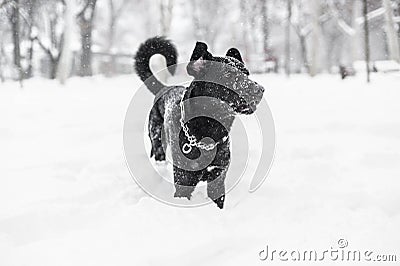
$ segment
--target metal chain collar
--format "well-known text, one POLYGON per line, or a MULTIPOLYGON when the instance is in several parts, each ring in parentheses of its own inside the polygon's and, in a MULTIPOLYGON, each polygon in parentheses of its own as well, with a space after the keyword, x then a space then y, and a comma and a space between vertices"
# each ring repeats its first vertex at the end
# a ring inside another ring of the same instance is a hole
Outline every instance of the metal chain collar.
POLYGON ((188 154, 192 151, 192 147, 196 147, 203 150, 210 151, 214 149, 220 142, 213 143, 209 144, 199 141, 197 141, 197 139, 194 135, 190 135, 189 130, 189 129, 186 124, 185 126, 184 117, 185 113, 184 112, 184 98, 185 94, 183 94, 180 104, 181 115, 180 122, 181 127, 186 137, 189 142, 184 144, 182 148, 182 152, 185 154, 188 154))

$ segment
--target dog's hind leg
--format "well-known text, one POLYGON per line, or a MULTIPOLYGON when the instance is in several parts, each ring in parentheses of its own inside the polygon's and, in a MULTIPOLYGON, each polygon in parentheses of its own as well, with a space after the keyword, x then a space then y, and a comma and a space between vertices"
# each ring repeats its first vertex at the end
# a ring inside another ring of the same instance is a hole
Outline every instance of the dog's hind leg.
POLYGON ((217 205, 221 210, 224 206, 225 196, 225 180, 226 176, 227 168, 213 168, 215 169, 210 169, 205 175, 204 177, 207 181, 207 193, 209 198, 213 200, 213 202, 217 204, 217 205))
POLYGON ((164 129, 164 119, 158 107, 158 105, 156 102, 150 112, 148 125, 149 137, 151 141, 152 148, 151 149, 151 153, 150 157, 154 156, 156 161, 165 161, 165 152, 162 143, 162 132, 164 129))

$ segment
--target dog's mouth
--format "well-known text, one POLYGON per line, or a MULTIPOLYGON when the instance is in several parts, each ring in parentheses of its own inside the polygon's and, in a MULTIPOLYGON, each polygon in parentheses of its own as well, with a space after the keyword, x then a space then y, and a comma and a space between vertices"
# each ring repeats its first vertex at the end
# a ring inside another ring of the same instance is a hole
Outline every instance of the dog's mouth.
POLYGON ((254 113, 255 110, 256 109, 248 106, 243 106, 245 107, 239 107, 239 112, 243 114, 250 114, 254 113))
POLYGON ((248 103, 250 104, 244 103, 240 104, 236 106, 235 105, 234 111, 241 114, 246 114, 246 115, 254 113, 256 109, 256 105, 253 101, 253 103, 248 103))

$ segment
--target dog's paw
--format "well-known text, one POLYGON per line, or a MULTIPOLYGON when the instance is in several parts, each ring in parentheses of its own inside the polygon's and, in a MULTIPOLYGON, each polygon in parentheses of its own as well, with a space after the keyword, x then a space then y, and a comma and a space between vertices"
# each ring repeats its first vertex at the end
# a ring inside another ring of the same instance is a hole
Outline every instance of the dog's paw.
POLYGON ((161 162, 161 161, 165 161, 166 158, 165 153, 157 153, 159 154, 155 154, 155 160, 161 162))
POLYGON ((152 148, 150 157, 152 158, 154 155, 155 160, 158 161, 164 161, 166 160, 166 156, 164 151, 162 147, 158 147, 156 148, 152 148))
POLYGON ((178 190, 174 193, 174 197, 177 198, 185 198, 189 200, 190 200, 192 196, 191 192, 178 191, 178 190))
POLYGON ((213 201, 217 206, 219 209, 223 209, 224 207, 225 195, 222 196, 216 199, 213 199, 213 201))

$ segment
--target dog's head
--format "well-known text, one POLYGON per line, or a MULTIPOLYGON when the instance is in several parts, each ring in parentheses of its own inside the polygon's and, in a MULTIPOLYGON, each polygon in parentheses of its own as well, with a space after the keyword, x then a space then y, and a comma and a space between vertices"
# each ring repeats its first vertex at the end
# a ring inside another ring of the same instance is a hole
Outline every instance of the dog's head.
POLYGON ((234 48, 229 49, 224 57, 218 57, 214 56, 209 52, 206 44, 201 42, 197 42, 189 63, 187 69, 188 74, 194 77, 195 82, 210 91, 213 96, 227 103, 236 113, 245 114, 250 114, 255 111, 263 96, 264 88, 249 78, 249 72, 244 63, 241 55, 238 49, 234 48))

